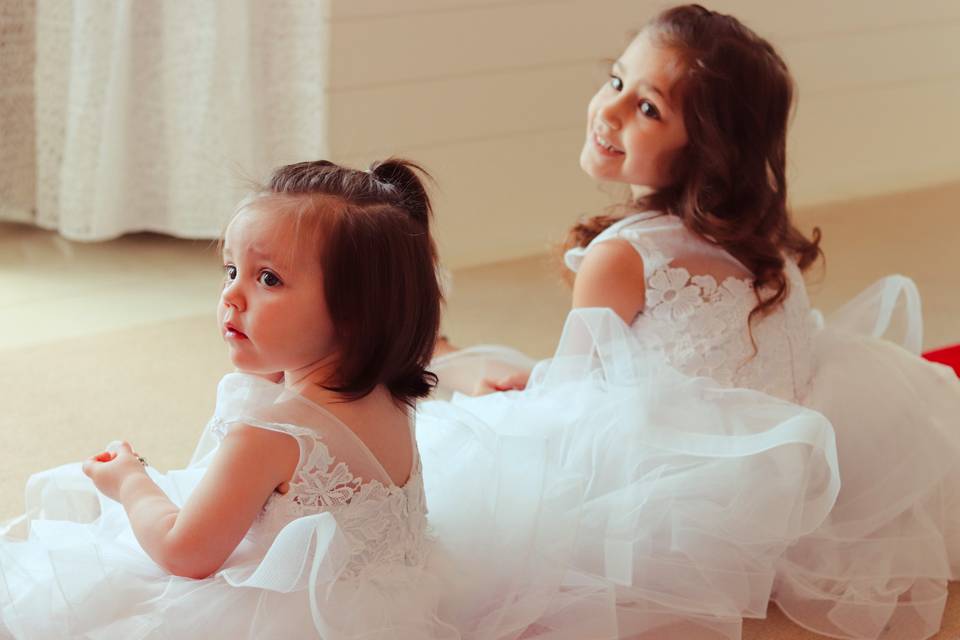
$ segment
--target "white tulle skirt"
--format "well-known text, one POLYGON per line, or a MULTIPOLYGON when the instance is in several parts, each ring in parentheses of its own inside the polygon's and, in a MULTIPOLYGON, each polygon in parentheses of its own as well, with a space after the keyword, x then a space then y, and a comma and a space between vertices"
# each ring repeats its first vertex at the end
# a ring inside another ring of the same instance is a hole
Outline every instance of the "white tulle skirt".
POLYGON ((832 427, 819 413, 751 390, 721 388, 709 379, 687 377, 655 357, 636 358, 639 346, 627 328, 610 310, 577 310, 569 317, 556 357, 537 366, 527 390, 422 404, 418 411, 418 437, 432 526, 455 563, 461 563, 463 580, 447 588, 448 611, 466 638, 536 637, 569 639, 639 637, 739 637, 742 617, 764 617, 778 563, 789 545, 818 528, 832 508, 840 486, 832 427))
MULTIPOLYGON (((685 376, 642 347, 612 311, 593 309, 571 313, 555 357, 536 366, 528 390, 423 403, 418 409, 417 432, 434 545, 426 567, 387 567, 358 579, 338 579, 350 552, 330 513, 295 519, 265 546, 242 544, 221 571, 203 581, 166 575, 138 546, 121 505, 101 497, 75 464, 32 476, 27 488, 28 514, 0 537, 0 638, 54 639, 225 638, 556 638, 740 638, 743 618, 764 616, 771 600, 807 629, 842 638, 927 638, 939 629, 948 581, 960 571, 960 385, 949 369, 919 359, 919 301, 909 282, 891 278, 856 299, 822 327, 815 338, 816 374, 801 404, 784 401, 748 389, 724 389, 710 379, 685 376), (19 525, 30 525, 26 541, 11 539, 19 525)), ((489 348, 466 359, 448 358, 443 367, 470 362, 461 372, 465 377, 486 359, 500 362, 480 375, 500 375, 527 362, 523 355, 489 348)), ((202 476, 202 468, 151 475, 180 504, 202 476)))
MULTIPOLYGON (((710 380, 682 375, 637 343, 625 325, 608 310, 582 310, 571 313, 555 357, 537 365, 527 390, 423 404, 418 428, 431 520, 454 556, 471 556, 475 564, 472 583, 498 585, 500 596, 447 589, 465 637, 624 638, 739 638, 743 617, 764 617, 771 599, 800 626, 839 638, 928 638, 939 630, 948 580, 957 577, 960 554, 960 384, 950 370, 917 357, 921 342, 919 298, 911 281, 894 276, 880 282, 833 315, 814 337, 816 372, 802 403, 789 403, 746 389, 722 389, 710 380), (558 495, 544 501, 536 496, 555 487, 558 495), (491 477, 505 483, 492 488, 486 484, 491 477)), ((503 375, 524 367, 524 355, 499 347, 481 347, 438 361, 441 378, 470 386, 470 376, 503 375)))
MULTIPOLYGON (((392 565, 376 566, 359 576, 341 577, 352 554, 350 544, 329 512, 294 519, 267 542, 244 539, 222 568, 209 578, 200 580, 171 576, 152 561, 137 543, 122 506, 101 496, 76 463, 34 474, 27 483, 27 515, 8 523, 0 542, 0 638, 23 640, 132 640, 325 638, 330 639, 458 638, 460 633, 437 617, 440 580, 420 566, 392 565), (26 539, 16 539, 20 527, 30 529, 26 539)), ((178 504, 194 489, 204 470, 190 468, 162 474, 149 468, 152 479, 178 504)))
POLYGON ((790 618, 810 630, 837 638, 927 639, 939 630, 947 595, 947 581, 960 577, 960 384, 952 369, 920 359, 922 324, 919 294, 911 280, 893 275, 876 283, 829 317, 815 339, 816 372, 803 404, 824 414, 835 429, 842 487, 836 504, 822 525, 790 547, 778 564, 778 576, 773 598, 790 618))

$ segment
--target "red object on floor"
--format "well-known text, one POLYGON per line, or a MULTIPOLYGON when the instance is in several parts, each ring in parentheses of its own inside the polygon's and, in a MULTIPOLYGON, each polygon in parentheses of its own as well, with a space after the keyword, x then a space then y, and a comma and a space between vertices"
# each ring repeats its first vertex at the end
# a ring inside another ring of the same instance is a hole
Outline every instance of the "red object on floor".
POLYGON ((960 344, 955 345, 923 353, 923 357, 931 361, 944 364, 953 368, 956 373, 960 376, 960 344))

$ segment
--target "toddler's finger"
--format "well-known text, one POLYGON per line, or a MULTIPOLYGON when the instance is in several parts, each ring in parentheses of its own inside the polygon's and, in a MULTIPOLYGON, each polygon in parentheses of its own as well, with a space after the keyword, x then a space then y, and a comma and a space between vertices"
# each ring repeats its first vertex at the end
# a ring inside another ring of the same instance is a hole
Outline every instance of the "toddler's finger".
POLYGON ((496 390, 497 381, 487 378, 483 378, 474 388, 473 395, 484 395, 496 390))
POLYGON ((84 460, 81 466, 82 472, 88 477, 92 477, 92 470, 94 465, 98 462, 96 456, 84 460))
POLYGON ((128 442, 124 440, 116 440, 111 442, 107 445, 106 450, 115 454, 122 452, 132 455, 136 455, 133 452, 132 445, 128 442))
POLYGON ((509 376, 494 383, 494 388, 498 391, 520 390, 524 389, 525 385, 522 381, 513 376, 509 376))

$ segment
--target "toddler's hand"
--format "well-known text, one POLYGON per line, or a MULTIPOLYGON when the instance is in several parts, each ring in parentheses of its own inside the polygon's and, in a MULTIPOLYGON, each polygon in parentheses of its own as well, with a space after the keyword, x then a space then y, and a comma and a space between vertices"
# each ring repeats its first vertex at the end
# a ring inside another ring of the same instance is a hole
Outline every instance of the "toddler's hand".
POLYGON ((436 341, 432 357, 434 358, 452 353, 459 350, 459 347, 454 346, 445 335, 438 335, 436 341))
POLYGON ((483 395, 495 392, 500 392, 514 390, 524 390, 530 377, 530 372, 522 372, 501 378, 486 378, 482 380, 474 395, 483 395))
POLYGON ((133 474, 146 473, 144 464, 127 441, 116 442, 109 443, 105 451, 89 458, 82 465, 83 472, 92 479, 97 489, 107 497, 119 501, 119 492, 124 481, 133 474))

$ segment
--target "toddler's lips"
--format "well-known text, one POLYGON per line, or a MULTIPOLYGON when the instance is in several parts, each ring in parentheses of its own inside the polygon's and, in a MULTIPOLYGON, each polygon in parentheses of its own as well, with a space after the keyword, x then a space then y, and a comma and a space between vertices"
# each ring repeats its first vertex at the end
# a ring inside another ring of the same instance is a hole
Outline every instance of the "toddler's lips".
POLYGON ((224 325, 224 337, 227 339, 231 339, 240 340, 247 339, 246 335, 238 330, 230 324, 224 325))

